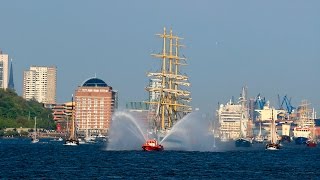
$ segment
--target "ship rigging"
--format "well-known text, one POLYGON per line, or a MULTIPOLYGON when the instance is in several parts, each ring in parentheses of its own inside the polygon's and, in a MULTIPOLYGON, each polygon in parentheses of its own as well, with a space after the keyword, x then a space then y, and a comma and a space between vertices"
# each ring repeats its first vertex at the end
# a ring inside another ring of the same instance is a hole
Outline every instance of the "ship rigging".
POLYGON ((163 41, 163 45, 162 52, 158 54, 150 54, 154 57, 161 60, 161 69, 157 72, 150 72, 146 74, 150 78, 149 85, 146 89, 150 95, 148 103, 149 105, 149 113, 148 117, 150 124, 150 128, 156 130, 165 131, 170 130, 173 125, 185 115, 192 111, 192 109, 189 103, 191 101, 190 92, 184 88, 190 86, 189 79, 187 75, 180 73, 181 66, 187 65, 185 56, 181 57, 179 53, 180 49, 182 46, 180 43, 181 38, 173 34, 171 28, 168 34, 165 27, 162 34, 157 34, 163 41))

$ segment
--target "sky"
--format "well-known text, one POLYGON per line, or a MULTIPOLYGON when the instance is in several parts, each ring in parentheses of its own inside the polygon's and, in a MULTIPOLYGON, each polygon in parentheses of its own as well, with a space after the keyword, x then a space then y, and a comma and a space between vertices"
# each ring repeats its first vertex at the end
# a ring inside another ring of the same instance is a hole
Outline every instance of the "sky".
POLYGON ((162 45, 161 39, 154 35, 163 31, 163 27, 172 28, 173 33, 184 38, 181 42, 186 46, 180 52, 187 57, 188 66, 184 67, 181 71, 190 77, 192 98, 192 106, 211 114, 216 110, 218 102, 225 104, 233 95, 236 99, 240 95, 242 86, 248 86, 248 97, 256 97, 259 93, 270 101, 271 105, 278 107, 278 93, 282 98, 285 94, 292 99, 292 105, 296 106, 304 99, 308 100, 315 109, 320 112, 320 85, 319 81, 320 61, 320 1, 316 0, 303 1, 299 0, 271 0, 267 1, 247 0, 200 0, 196 1, 186 0, 164 0, 160 1, 140 0, 118 0, 114 1, 100 0, 59 0, 53 1, 31 0, 27 1, 11 0, 0 0, 0 48, 13 59, 15 88, 18 94, 22 96, 23 72, 33 65, 44 66, 57 65, 57 102, 62 103, 70 100, 76 88, 82 84, 85 80, 96 75, 119 93, 119 107, 124 107, 126 102, 135 101, 143 101, 149 96, 145 88, 148 83, 147 72, 157 70, 161 62, 149 54, 161 51, 162 45))

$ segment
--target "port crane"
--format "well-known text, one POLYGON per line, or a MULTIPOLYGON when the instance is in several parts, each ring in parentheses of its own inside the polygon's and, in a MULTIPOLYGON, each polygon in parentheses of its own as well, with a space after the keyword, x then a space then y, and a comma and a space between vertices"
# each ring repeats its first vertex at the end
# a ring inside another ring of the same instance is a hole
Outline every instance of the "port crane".
POLYGON ((280 106, 280 109, 284 109, 283 106, 285 102, 286 106, 286 109, 289 115, 290 114, 291 114, 295 108, 295 106, 294 108, 291 104, 291 98, 289 99, 286 94, 285 96, 284 96, 282 101, 280 105, 280 96, 278 94, 278 99, 280 106))
POLYGON ((264 105, 265 107, 266 102, 265 97, 263 98, 261 98, 260 93, 259 93, 256 98, 255 103, 255 107, 258 109, 263 109, 264 105))

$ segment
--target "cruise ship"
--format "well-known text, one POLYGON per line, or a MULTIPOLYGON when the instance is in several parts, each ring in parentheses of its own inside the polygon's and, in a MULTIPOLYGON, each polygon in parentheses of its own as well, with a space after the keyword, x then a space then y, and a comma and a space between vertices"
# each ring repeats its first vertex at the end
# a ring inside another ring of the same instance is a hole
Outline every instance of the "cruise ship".
POLYGON ((219 122, 220 140, 223 141, 228 141, 240 139, 244 139, 247 137, 249 120, 247 110, 245 99, 246 89, 244 88, 243 87, 241 97, 239 98, 239 102, 236 103, 231 100, 227 103, 224 105, 225 104, 220 104, 216 114, 217 114, 217 118, 219 122))

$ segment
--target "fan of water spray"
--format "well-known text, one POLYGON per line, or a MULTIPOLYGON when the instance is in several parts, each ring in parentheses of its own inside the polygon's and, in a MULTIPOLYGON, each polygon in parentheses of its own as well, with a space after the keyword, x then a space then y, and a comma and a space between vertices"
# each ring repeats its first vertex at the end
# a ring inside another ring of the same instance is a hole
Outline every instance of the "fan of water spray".
POLYGON ((162 139, 161 144, 163 144, 166 150, 176 150, 197 151, 208 151, 212 149, 213 143, 213 137, 211 131, 210 121, 204 115, 199 112, 192 112, 186 116, 176 123, 164 138, 162 139))
POLYGON ((146 140, 145 133, 146 135, 146 127, 140 119, 134 117, 132 113, 124 111, 118 111, 113 115, 112 122, 109 133, 109 139, 107 147, 107 150, 141 150, 141 146, 146 140))

